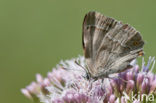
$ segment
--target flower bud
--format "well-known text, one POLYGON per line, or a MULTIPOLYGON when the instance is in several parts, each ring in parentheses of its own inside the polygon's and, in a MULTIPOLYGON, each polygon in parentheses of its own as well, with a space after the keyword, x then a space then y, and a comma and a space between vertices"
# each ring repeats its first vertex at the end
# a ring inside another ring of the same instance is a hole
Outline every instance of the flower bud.
POLYGON ((130 80, 127 82, 126 91, 129 96, 133 90, 134 86, 134 81, 133 80, 130 80))
POLYGON ((114 103, 116 98, 115 99, 115 95, 112 94, 109 98, 109 103, 114 103))

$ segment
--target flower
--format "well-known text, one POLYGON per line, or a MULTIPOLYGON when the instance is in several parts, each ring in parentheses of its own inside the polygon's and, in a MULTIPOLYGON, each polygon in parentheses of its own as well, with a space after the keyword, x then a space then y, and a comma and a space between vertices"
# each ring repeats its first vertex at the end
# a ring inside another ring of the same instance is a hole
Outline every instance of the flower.
POLYGON ((149 57, 149 60, 146 66, 143 58, 142 64, 142 68, 140 68, 135 60, 130 63, 134 66, 132 68, 112 76, 111 78, 104 78, 104 80, 99 79, 95 81, 91 80, 87 80, 85 77, 86 73, 84 69, 85 68, 86 68, 84 57, 80 56, 78 58, 64 61, 62 61, 56 66, 57 67, 52 69, 52 71, 48 73, 46 78, 44 78, 39 74, 36 75, 36 82, 32 82, 30 85, 25 88, 21 90, 24 95, 30 99, 34 100, 36 102, 41 101, 39 102, 48 103, 139 103, 143 102, 147 103, 148 101, 153 100, 156 95, 156 76, 152 71, 154 67, 155 62, 155 58, 149 57), (76 65, 75 60, 79 62, 80 65, 76 65))

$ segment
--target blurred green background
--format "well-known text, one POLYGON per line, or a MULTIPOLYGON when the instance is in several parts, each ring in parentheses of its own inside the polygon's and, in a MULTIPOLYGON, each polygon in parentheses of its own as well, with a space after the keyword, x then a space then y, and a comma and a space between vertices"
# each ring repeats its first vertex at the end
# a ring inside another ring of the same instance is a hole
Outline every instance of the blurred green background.
POLYGON ((52 69, 61 59, 65 60, 74 57, 76 57, 80 54, 82 54, 81 40, 82 30, 82 22, 85 14, 89 11, 98 11, 108 16, 110 16, 129 24, 133 25, 136 29, 140 31, 146 43, 145 47, 146 57, 151 56, 155 56, 156 48, 156 9, 156 0, 0 0, 0 82, 0 103, 30 103, 30 101, 21 94, 20 89, 23 88, 35 79, 35 74, 40 73, 44 76, 46 76, 46 73, 52 69))

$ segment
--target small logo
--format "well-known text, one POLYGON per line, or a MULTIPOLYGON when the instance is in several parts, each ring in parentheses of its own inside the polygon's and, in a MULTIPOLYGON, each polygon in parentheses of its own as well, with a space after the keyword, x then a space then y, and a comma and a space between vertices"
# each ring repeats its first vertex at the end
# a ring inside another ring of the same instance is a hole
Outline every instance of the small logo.
POLYGON ((124 99, 127 101, 133 102, 136 101, 143 102, 144 101, 149 102, 153 102, 154 100, 154 95, 152 94, 142 94, 139 92, 137 93, 139 94, 137 94, 133 92, 132 92, 130 96, 128 96, 124 91, 123 95, 124 93, 124 99))

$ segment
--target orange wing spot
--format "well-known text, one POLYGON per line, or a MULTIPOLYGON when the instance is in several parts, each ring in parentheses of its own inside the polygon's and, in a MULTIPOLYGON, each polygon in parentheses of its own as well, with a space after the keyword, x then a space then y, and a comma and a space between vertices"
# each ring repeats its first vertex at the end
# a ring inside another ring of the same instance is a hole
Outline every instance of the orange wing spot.
POLYGON ((144 55, 143 51, 141 51, 137 54, 140 56, 143 56, 144 55))

